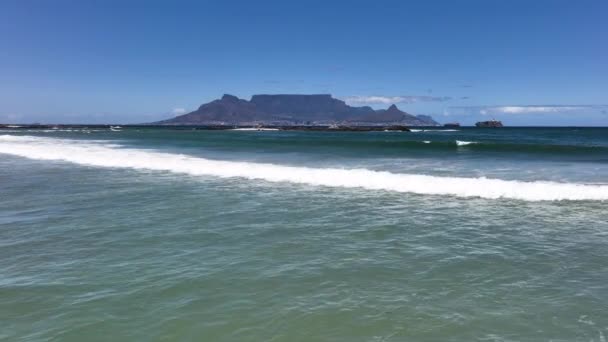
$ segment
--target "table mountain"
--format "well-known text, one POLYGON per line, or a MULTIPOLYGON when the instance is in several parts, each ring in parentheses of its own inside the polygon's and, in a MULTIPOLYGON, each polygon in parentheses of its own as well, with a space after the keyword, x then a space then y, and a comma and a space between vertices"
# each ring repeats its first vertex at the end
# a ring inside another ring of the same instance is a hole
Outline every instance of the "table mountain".
POLYGON ((438 124, 428 116, 415 116, 399 110, 394 104, 387 109, 375 110, 368 106, 354 107, 347 105, 344 101, 334 98, 328 94, 302 95, 283 94, 273 95, 253 95, 250 101, 245 100, 226 93, 222 98, 202 105, 195 111, 166 120, 154 123, 168 125, 253 125, 257 124, 280 125, 306 124, 311 125, 322 125, 338 123, 356 125, 379 125, 396 124, 414 126, 433 126, 438 124))

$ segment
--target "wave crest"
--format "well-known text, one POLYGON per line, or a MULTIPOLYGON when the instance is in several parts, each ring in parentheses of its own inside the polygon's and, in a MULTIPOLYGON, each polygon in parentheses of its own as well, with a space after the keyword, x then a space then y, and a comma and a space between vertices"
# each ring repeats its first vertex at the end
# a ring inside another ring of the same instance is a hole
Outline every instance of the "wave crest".
POLYGON ((474 144, 478 143, 477 142, 469 141, 463 141, 457 140, 455 141, 457 146, 464 146, 474 144))
POLYGON ((533 182, 480 178, 449 177, 413 174, 402 174, 364 169, 315 168, 277 165, 273 164, 215 160, 169 153, 130 148, 125 148, 100 142, 39 137, 0 135, 0 153, 33 159, 63 161, 90 166, 162 171, 193 175, 206 175, 224 178, 240 178, 273 182, 286 182, 319 186, 368 189, 434 195, 448 195, 460 197, 478 197, 492 199, 504 198, 531 201, 568 200, 608 200, 608 185, 599 185, 537 181, 533 182))

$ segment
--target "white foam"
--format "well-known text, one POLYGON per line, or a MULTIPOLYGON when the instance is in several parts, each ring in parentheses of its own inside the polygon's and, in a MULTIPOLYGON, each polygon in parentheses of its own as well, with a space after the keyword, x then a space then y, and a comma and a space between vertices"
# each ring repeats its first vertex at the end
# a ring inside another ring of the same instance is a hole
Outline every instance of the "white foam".
POLYGON ((478 142, 466 141, 462 141, 456 140, 456 145, 459 146, 464 146, 472 144, 476 144, 478 142))
POLYGON ((504 198, 532 201, 551 200, 608 200, 608 185, 547 182, 542 181, 530 182, 480 178, 443 177, 427 175, 409 174, 401 174, 363 169, 316 168, 277 165, 273 164, 214 160, 177 154, 122 147, 97 141, 76 140, 40 137, 0 135, 0 153, 41 160, 65 161, 90 166, 162 171, 193 175, 205 175, 226 178, 234 177, 272 182, 286 182, 319 186, 354 188, 435 195, 449 195, 461 197, 477 197, 493 199, 504 198))
POLYGON ((460 130, 454 129, 410 129, 410 132, 456 132, 460 130))
POLYGON ((233 131, 279 131, 279 129, 277 128, 257 128, 251 127, 253 128, 238 128, 230 129, 233 131))

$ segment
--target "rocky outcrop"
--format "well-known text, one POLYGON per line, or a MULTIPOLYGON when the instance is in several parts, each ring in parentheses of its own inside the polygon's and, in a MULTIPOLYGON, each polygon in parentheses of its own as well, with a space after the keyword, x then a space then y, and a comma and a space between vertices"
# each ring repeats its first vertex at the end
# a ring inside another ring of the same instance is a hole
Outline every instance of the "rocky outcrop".
POLYGON ((240 99, 233 95, 225 94, 222 98, 202 105, 196 111, 167 120, 155 123, 170 125, 215 125, 277 124, 282 125, 297 124, 316 125, 340 123, 370 125, 384 125, 391 124, 415 126, 434 125, 438 124, 432 118, 424 116, 414 116, 398 109, 396 105, 391 105, 388 109, 375 110, 368 106, 360 107, 352 107, 328 94, 302 95, 281 94, 275 95, 253 95, 250 101, 240 99))
POLYGON ((503 127, 503 125, 501 121, 495 120, 490 120, 488 121, 481 121, 476 123, 475 125, 476 127, 487 128, 498 128, 503 127))

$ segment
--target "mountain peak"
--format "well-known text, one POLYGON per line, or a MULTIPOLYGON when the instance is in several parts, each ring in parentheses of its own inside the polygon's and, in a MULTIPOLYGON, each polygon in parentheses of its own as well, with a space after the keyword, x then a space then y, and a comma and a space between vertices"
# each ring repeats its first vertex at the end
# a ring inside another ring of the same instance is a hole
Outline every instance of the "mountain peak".
POLYGON ((389 124, 418 125, 435 124, 434 122, 413 116, 400 110, 393 104, 387 109, 375 110, 368 106, 364 107, 351 107, 341 100, 334 98, 329 94, 273 94, 253 95, 250 101, 228 94, 224 94, 221 99, 202 104, 197 110, 171 119, 160 122, 161 124, 178 125, 194 124, 199 125, 247 125, 260 124, 289 125, 293 124, 302 125, 326 125, 338 123, 357 125, 385 125, 389 124))
POLYGON ((235 102, 239 101, 239 98, 233 95, 228 94, 224 94, 221 99, 222 101, 235 102))

